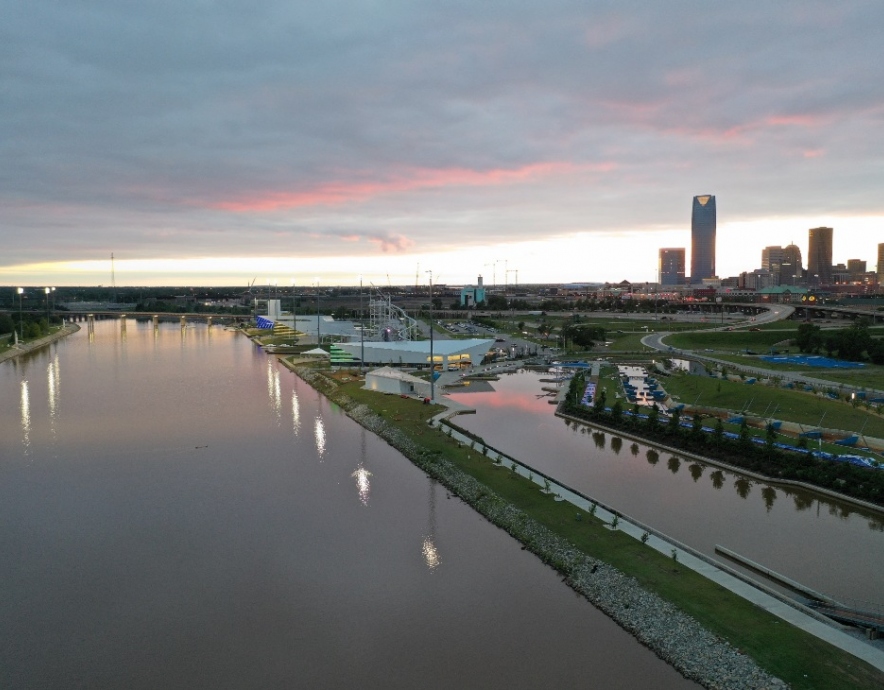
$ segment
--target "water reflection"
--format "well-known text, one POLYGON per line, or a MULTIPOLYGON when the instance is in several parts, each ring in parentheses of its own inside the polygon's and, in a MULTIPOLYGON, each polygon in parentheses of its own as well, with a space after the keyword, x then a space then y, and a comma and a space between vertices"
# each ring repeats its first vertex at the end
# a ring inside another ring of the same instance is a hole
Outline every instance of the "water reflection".
POLYGON ((675 474, 679 471, 681 462, 679 458, 674 456, 671 456, 668 461, 667 465, 670 472, 675 474))
POLYGON ((767 486, 761 490, 761 494, 765 504, 767 512, 770 512, 777 497, 777 493, 775 489, 771 486, 767 486))
POLYGON ((434 572, 439 566, 441 561, 438 549, 436 545, 436 495, 437 483, 433 480, 428 478, 429 485, 428 506, 428 522, 427 533, 423 538, 421 551, 427 567, 430 572, 434 572))
POLYGON ((55 426, 57 419, 60 394, 59 359, 57 351, 47 367, 47 382, 49 413, 50 429, 53 434, 55 433, 55 426))
POLYGON ((31 416, 30 407, 29 387, 27 380, 22 380, 20 387, 20 413, 22 432, 22 439, 25 450, 25 454, 29 454, 30 446, 31 416))
POLYGON ((603 449, 605 448, 605 444, 606 438, 604 433, 596 431, 592 433, 592 437, 596 448, 603 449))
POLYGON ((619 437, 613 437, 611 440, 611 448, 618 456, 622 447, 623 440, 619 437))
POLYGON ((704 465, 698 462, 694 462, 689 466, 689 470, 693 480, 696 483, 702 476, 705 469, 704 465))
POLYGON ((649 448, 646 452, 646 458, 648 463, 652 465, 656 465, 659 460, 659 453, 653 449, 649 448))
POLYGON ((735 480, 734 485, 737 493, 741 498, 746 499, 750 493, 752 484, 749 480, 743 477, 740 477, 735 480))
POLYGON ((630 447, 630 451, 633 457, 636 457, 638 454, 640 449, 638 444, 634 442, 633 442, 630 447))
POLYGON ((315 417, 314 428, 315 445, 320 461, 322 461, 326 452, 326 433, 323 419, 320 413, 315 417))
POLYGON ((298 398, 297 391, 293 389, 292 394, 292 420, 293 432, 295 437, 299 436, 301 428, 300 413, 300 402, 298 398))
POLYGON ((359 464, 357 468, 351 475, 356 481, 357 489, 360 501, 364 506, 368 506, 370 493, 370 479, 373 474, 365 468, 366 454, 366 442, 365 435, 366 431, 362 427, 360 443, 361 444, 359 464))
POLYGON ((710 478, 712 482, 713 487, 717 490, 721 489, 724 483, 724 475, 723 471, 719 470, 715 470, 710 474, 710 478))
POLYGON ((281 395, 280 378, 278 370, 274 367, 274 360, 271 358, 267 358, 267 386, 271 407, 278 417, 281 416, 281 395))

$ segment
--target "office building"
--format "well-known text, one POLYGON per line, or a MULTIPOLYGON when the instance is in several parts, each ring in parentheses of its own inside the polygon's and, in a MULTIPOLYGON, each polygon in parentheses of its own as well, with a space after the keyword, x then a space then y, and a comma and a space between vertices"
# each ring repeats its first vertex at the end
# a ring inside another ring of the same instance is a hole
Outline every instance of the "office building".
POLYGON ((658 268, 658 281, 661 286, 668 286, 683 285, 685 281, 686 259, 685 260, 686 252, 685 248, 661 248, 659 251, 658 268))
POLYGON ((827 285, 832 283, 832 252, 833 228, 827 227, 809 229, 808 265, 807 274, 808 282, 820 285, 827 285))
POLYGON ((716 203, 714 195, 701 195, 693 198, 691 229, 691 270, 690 281, 692 285, 702 283, 704 279, 716 277, 715 259, 716 241, 716 203))
POLYGON ((847 263, 847 269, 850 275, 852 281, 860 280, 862 275, 867 272, 867 261, 856 259, 850 259, 847 263))
POLYGON ((879 285, 884 285, 884 243, 879 243, 878 246, 877 271, 879 285))
POLYGON ((780 269, 780 273, 779 284, 786 285, 797 285, 802 282, 804 275, 801 250, 796 244, 792 243, 783 248, 783 256, 780 269))

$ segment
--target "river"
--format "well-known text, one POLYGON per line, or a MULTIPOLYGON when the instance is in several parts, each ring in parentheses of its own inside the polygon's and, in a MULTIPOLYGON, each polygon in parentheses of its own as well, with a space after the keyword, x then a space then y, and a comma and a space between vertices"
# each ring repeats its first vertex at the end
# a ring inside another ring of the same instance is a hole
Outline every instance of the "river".
POLYGON ((200 687, 523 688, 561 686, 696 688, 559 581, 559 576, 369 433, 242 336, 219 327, 160 325, 129 319, 124 330, 118 321, 102 321, 42 350, 0 366, 0 592, 0 687, 118 688, 200 687))
POLYGON ((492 384, 494 391, 452 393, 452 399, 477 409, 479 414, 459 416, 456 423, 482 437, 486 442, 599 501, 715 558, 716 543, 820 592, 841 600, 884 608, 884 517, 808 491, 768 484, 666 452, 582 425, 571 425, 554 416, 555 408, 541 391, 549 374, 525 371, 507 375, 492 384))

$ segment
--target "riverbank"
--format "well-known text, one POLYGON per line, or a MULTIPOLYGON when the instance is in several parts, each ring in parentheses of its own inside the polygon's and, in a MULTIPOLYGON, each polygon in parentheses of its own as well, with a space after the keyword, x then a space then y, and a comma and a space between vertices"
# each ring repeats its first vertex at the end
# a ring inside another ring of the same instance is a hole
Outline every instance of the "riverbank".
POLYGON ((340 385, 314 370, 290 366, 297 374, 342 407, 348 415, 389 442, 430 475, 563 574, 569 584, 685 675, 710 688, 783 687, 774 674, 798 687, 878 687, 883 676, 869 666, 799 630, 794 629, 638 541, 606 526, 590 512, 578 510, 539 491, 537 485, 441 433, 428 428, 427 420, 441 409, 394 396, 381 396, 360 391, 358 382, 340 385), (762 662, 764 672, 743 650, 762 662))
POLYGON ((76 324, 67 324, 50 335, 28 342, 20 342, 17 346, 13 346, 0 354, 0 363, 10 360, 42 348, 60 339, 79 331, 81 327, 76 324))

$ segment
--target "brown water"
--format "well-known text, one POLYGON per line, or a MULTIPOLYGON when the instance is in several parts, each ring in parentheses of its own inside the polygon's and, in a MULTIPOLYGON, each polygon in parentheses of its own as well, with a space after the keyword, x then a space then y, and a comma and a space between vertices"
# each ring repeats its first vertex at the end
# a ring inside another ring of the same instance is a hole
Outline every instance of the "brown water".
POLYGON ((241 336, 218 328, 163 326, 158 330, 130 320, 124 336, 117 322, 98 322, 92 340, 85 330, 25 359, 0 365, 0 687, 117 688, 198 687, 226 688, 339 687, 381 688, 694 687, 560 582, 560 578, 508 537, 439 487, 383 442, 368 433, 241 336))
POLYGON ((655 454, 650 446, 578 425, 570 426, 554 415, 555 407, 542 394, 541 387, 555 385, 539 381, 551 375, 529 372, 507 375, 493 384, 495 392, 457 393, 450 397, 478 409, 478 414, 459 416, 456 423, 484 438, 489 443, 584 493, 713 557, 716 543, 819 591, 840 599, 884 604, 884 517, 812 493, 770 485, 661 451, 655 454))

